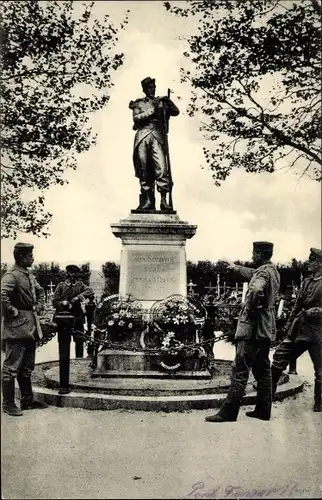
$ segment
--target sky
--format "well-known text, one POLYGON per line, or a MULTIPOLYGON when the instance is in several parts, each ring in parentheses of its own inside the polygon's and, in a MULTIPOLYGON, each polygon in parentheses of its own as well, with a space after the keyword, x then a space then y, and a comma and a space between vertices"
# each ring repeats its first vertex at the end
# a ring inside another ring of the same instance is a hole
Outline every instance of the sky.
MULTIPOLYGON (((181 219, 198 226, 196 234, 186 245, 187 260, 247 259, 251 257, 252 241, 264 239, 274 242, 274 261, 287 263, 294 257, 300 260, 307 259, 310 246, 321 248, 321 185, 303 177, 299 183, 298 178, 285 170, 274 174, 248 174, 243 171, 234 171, 220 188, 214 186, 210 171, 200 166, 205 164, 202 148, 205 143, 199 128, 198 118, 189 118, 186 112, 190 93, 189 85, 180 83, 180 67, 186 63, 182 53, 188 48, 182 38, 196 30, 195 20, 177 18, 166 12, 160 1, 134 1, 129 2, 95 2, 95 8, 98 15, 109 12, 116 21, 120 20, 127 8, 131 10, 127 29, 121 33, 118 47, 125 55, 124 65, 113 76, 115 85, 111 91, 108 105, 92 117, 93 130, 98 134, 97 144, 88 152, 79 156, 78 170, 66 172, 69 185, 52 187, 46 194, 46 208, 54 215, 49 229, 51 236, 45 239, 27 235, 19 235, 17 240, 35 244, 34 254, 36 262, 53 261, 61 263, 74 262, 90 262, 93 269, 99 269, 102 262, 120 260, 121 240, 113 236, 109 225, 127 217, 138 204, 139 183, 134 174, 132 159, 134 132, 132 128, 132 114, 128 107, 129 101, 142 96, 140 81, 147 76, 156 77, 157 95, 165 95, 169 86, 173 92, 172 98, 182 113, 170 121, 169 144, 174 185, 173 192, 174 207, 181 219)), ((2 262, 12 262, 13 240, 3 240, 1 250, 2 262)))

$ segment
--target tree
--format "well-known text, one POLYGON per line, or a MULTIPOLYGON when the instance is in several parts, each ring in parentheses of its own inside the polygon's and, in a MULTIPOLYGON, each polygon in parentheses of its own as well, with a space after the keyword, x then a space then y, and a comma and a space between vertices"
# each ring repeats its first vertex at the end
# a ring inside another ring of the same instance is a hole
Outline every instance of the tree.
POLYGON ((114 52, 119 33, 127 22, 127 16, 119 27, 114 26, 108 16, 101 20, 95 18, 92 11, 95 2, 52 1, 48 2, 34 0, 21 2, 9 1, 1 3, 2 27, 1 31, 2 61, 2 127, 1 132, 2 144, 1 201, 2 237, 15 237, 18 231, 28 232, 37 235, 48 235, 47 227, 52 215, 44 209, 44 193, 52 185, 65 183, 63 175, 67 168, 76 169, 78 154, 88 150, 95 141, 89 121, 91 114, 107 104, 112 83, 112 73, 120 67, 123 61, 123 54, 114 52), (25 188, 30 188, 33 198, 29 200, 25 188))
POLYGON ((85 264, 82 264, 80 267, 80 272, 78 278, 79 279, 89 286, 90 282, 91 271, 90 268, 90 264, 89 262, 85 264))
POLYGON ((103 294, 104 296, 119 293, 120 266, 114 262, 108 261, 102 265, 102 272, 104 276, 105 280, 105 285, 103 294))
MULTIPOLYGON (((67 276, 66 271, 61 269, 58 263, 52 262, 42 262, 33 266, 32 271, 40 285, 47 291, 51 283, 55 288, 58 284, 58 283, 66 279, 67 276)), ((78 274, 77 279, 82 280, 85 284, 89 285, 90 276, 91 274, 90 267, 90 263, 85 263, 80 266, 80 271, 78 274)))
POLYGON ((198 33, 188 39, 189 51, 184 54, 190 62, 182 72, 182 81, 191 81, 192 95, 188 110, 190 117, 198 113, 202 116, 201 127, 205 138, 210 140, 212 144, 209 148, 204 147, 205 158, 212 173, 215 185, 219 186, 235 168, 243 168, 248 172, 273 172, 277 169, 286 168, 301 176, 306 175, 320 182, 322 161, 320 148, 321 128, 321 0, 296 0, 292 1, 274 0, 202 0, 189 2, 188 7, 175 7, 166 2, 165 7, 173 13, 182 16, 197 16, 198 33))

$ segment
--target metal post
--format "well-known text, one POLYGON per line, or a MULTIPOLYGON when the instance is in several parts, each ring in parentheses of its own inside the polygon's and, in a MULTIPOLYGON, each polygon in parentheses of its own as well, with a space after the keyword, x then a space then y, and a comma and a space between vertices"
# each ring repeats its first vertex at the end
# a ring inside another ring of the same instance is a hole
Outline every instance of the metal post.
POLYGON ((59 364, 60 386, 58 393, 61 394, 66 394, 70 393, 69 379, 70 369, 70 354, 71 332, 74 322, 75 318, 67 311, 63 311, 57 314, 56 314, 54 319, 57 324, 58 330, 59 358, 59 364))

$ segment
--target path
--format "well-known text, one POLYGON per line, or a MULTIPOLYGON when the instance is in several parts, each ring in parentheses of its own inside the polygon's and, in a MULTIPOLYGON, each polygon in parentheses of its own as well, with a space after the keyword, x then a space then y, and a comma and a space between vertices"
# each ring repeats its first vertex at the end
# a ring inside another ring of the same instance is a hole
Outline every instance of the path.
MULTIPOLYGON (((321 473, 321 414, 312 412, 313 387, 307 386, 304 392, 297 397, 274 405, 272 421, 268 422, 258 421, 247 418, 243 407, 237 423, 213 424, 204 422, 204 417, 212 412, 207 410, 168 414, 124 411, 91 411, 72 409, 50 408, 42 411, 26 412, 23 417, 15 418, 2 414, 2 490, 4 499, 102 499, 147 498, 154 499, 177 498, 269 498, 321 498, 321 473)), ((298 361, 298 372, 313 383, 311 363, 307 355, 298 361)), ((231 345, 225 344, 220 349, 228 356, 233 357, 231 345)), ((42 349, 54 350, 55 340, 42 349)))

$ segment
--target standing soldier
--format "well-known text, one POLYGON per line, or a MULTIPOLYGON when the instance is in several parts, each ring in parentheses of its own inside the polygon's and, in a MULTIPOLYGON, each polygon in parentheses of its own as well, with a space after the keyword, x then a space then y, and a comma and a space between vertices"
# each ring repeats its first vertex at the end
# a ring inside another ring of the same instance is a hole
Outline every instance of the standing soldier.
POLYGON ((257 268, 253 269, 240 266, 230 265, 231 269, 238 271, 249 283, 244 303, 240 312, 235 336, 236 344, 236 356, 232 366, 231 385, 225 401, 217 414, 207 417, 206 421, 213 422, 236 421, 245 391, 251 368, 257 383, 257 394, 255 410, 250 412, 246 412, 247 416, 266 420, 270 420, 272 400, 271 371, 269 356, 270 346, 276 335, 275 316, 275 307, 280 285, 280 276, 274 264, 270 261, 273 251, 273 244, 269 242, 253 242, 253 261, 257 268))
POLYGON ((308 275, 303 281, 296 301, 287 323, 286 328, 288 332, 286 337, 277 348, 273 356, 272 369, 272 376, 273 396, 275 395, 278 381, 280 376, 292 359, 296 359, 306 351, 308 351, 314 367, 315 376, 314 393, 314 404, 313 411, 322 412, 322 299, 322 250, 311 248, 308 265, 308 275))
MULTIPOLYGON (((95 295, 91 295, 88 299, 88 301, 85 305, 85 311, 87 326, 87 333, 89 337, 91 337, 92 329, 94 314, 96 308, 95 295)), ((92 357, 94 352, 94 346, 90 344, 89 343, 88 349, 88 353, 89 357, 92 357)))
POLYGON ((215 336, 214 329, 215 331, 216 313, 216 307, 214 303, 215 299, 214 295, 208 295, 205 301, 204 306, 207 312, 207 316, 202 333, 203 340, 208 342, 204 346, 205 351, 207 355, 207 368, 211 375, 214 375, 216 370, 215 367, 214 346, 215 336))
POLYGON ((43 312, 45 305, 45 292, 28 269, 33 264, 33 245, 25 243, 17 243, 14 248, 14 256, 15 264, 10 271, 6 272, 1 281, 1 301, 3 317, 2 331, 5 342, 5 358, 2 369, 2 379, 3 409, 5 413, 14 416, 21 416, 23 410, 46 408, 47 404, 34 400, 31 381, 31 375, 35 365, 36 342, 42 335, 37 314, 43 312), (16 406, 14 397, 15 391, 15 377, 17 379, 21 395, 21 410, 16 406))
POLYGON ((139 210, 155 210, 155 196, 154 192, 156 183, 158 192, 160 192, 161 200, 160 207, 161 211, 167 210, 171 210, 172 206, 167 202, 166 197, 171 191, 172 185, 171 174, 169 166, 169 158, 167 147, 166 126, 170 116, 178 116, 179 110, 171 100, 167 96, 161 97, 155 97, 156 88, 154 79, 148 77, 141 81, 142 89, 146 96, 145 98, 140 98, 130 102, 129 107, 133 112, 134 130, 136 131, 134 143, 133 159, 136 177, 140 180, 141 191, 140 198, 139 210))
MULTIPOLYGON (((85 319, 83 310, 80 303, 94 294, 92 289, 81 281, 77 280, 77 276, 80 272, 80 268, 76 265, 71 264, 71 265, 66 266, 67 278, 66 280, 58 284, 55 290, 53 298, 53 305, 57 312, 69 306, 69 312, 75 317, 74 328, 83 333, 84 331, 84 319, 85 319)), ((83 358, 83 340, 74 337, 76 358, 83 358)))

